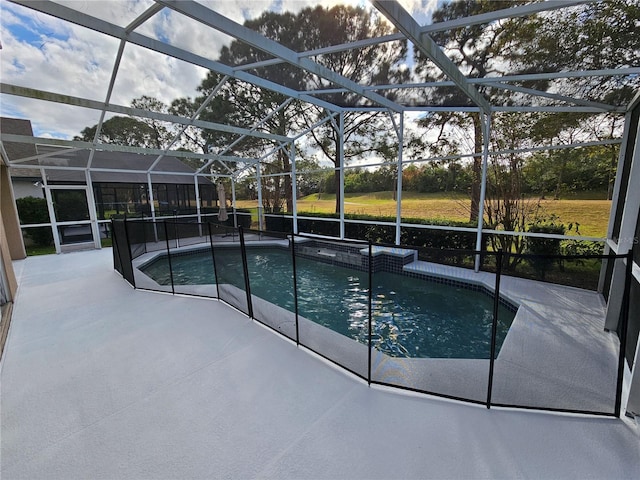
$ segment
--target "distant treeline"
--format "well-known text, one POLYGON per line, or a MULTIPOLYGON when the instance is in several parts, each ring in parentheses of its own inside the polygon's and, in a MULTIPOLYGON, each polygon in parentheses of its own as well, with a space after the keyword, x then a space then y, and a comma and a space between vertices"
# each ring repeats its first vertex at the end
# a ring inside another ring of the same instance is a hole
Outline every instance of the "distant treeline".
MULTIPOLYGON (((563 155, 537 155, 520 162, 517 175, 522 194, 557 195, 570 192, 587 191, 606 191, 614 179, 617 153, 601 147, 578 153, 572 152, 563 155)), ((402 185, 403 190, 424 193, 451 192, 468 193, 472 183, 472 172, 471 165, 460 162, 450 162, 445 164, 434 163, 414 164, 404 167, 402 185)), ((360 168, 349 169, 345 171, 345 193, 365 193, 395 190, 397 173, 396 166, 385 166, 373 170, 360 168)), ((305 185, 309 192, 301 192, 303 195, 313 193, 312 189, 316 186, 322 192, 335 193, 335 185, 332 171, 321 177, 315 186, 313 181, 305 185)), ((507 175, 508 170, 495 163, 490 166, 489 182, 496 178, 496 175, 507 175)))

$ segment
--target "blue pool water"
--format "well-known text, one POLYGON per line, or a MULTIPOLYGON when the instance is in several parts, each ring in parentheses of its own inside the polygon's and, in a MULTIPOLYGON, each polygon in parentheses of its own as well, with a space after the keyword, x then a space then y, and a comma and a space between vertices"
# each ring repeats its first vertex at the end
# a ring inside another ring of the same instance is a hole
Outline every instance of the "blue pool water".
MULTIPOLYGON (((489 358, 493 309, 493 298, 481 292, 386 272, 373 273, 372 330, 373 345, 379 350, 396 357, 465 358, 489 358)), ((366 344, 368 340, 368 273, 296 257, 299 315, 366 344)), ((248 248, 247 254, 251 293, 293 312, 294 302, 291 252, 283 248, 248 248)), ((211 252, 204 252, 171 257, 175 285, 216 283, 211 252)), ((244 281, 240 251, 232 248, 222 248, 216 251, 216 268, 220 283, 229 283, 244 290, 244 281)), ((159 284, 170 285, 167 257, 161 257, 142 269, 159 284)), ((500 305, 497 338, 497 353, 514 318, 514 313, 500 305)))

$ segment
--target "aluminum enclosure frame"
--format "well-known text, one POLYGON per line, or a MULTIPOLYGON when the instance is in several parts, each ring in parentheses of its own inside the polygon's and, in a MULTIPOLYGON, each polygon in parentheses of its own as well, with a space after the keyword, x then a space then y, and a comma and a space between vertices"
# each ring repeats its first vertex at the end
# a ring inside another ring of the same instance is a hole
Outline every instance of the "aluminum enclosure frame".
MULTIPOLYGON (((404 145, 404 111, 477 111, 486 116, 503 111, 624 112, 625 108, 511 85, 520 81, 588 76, 619 76, 640 73, 640 68, 624 68, 583 72, 557 72, 476 79, 466 77, 431 39, 429 33, 565 8, 595 1, 583 0, 537 2, 455 20, 421 26, 396 1, 374 0, 371 4, 399 29, 399 33, 306 52, 294 52, 194 1, 158 0, 125 27, 120 26, 50 1, 11 0, 17 4, 118 39, 119 45, 104 103, 5 83, 0 83, 0 93, 9 95, 89 108, 101 112, 93 143, 19 137, 2 133, 1 142, 47 143, 72 149, 85 148, 91 152, 86 170, 91 171, 95 149, 156 154, 158 158, 146 173, 157 173, 153 169, 163 156, 200 158, 204 163, 193 176, 210 175, 209 169, 214 163, 239 162, 249 166, 257 164, 283 148, 290 149, 305 132, 289 137, 272 134, 258 130, 277 110, 258 120, 253 128, 247 129, 199 120, 197 114, 187 118, 112 104, 110 100, 124 50, 129 43, 214 71, 225 77, 200 107, 199 111, 211 100, 220 86, 230 78, 251 83, 289 97, 288 103, 294 100, 308 102, 326 110, 328 114, 325 121, 334 121, 346 112, 368 109, 386 111, 393 117, 393 113, 400 114, 400 129, 392 119, 400 145, 404 145), (409 40, 434 62, 450 80, 431 83, 372 86, 357 84, 309 59, 316 55, 333 53, 403 39, 409 40), (124 114, 181 125, 181 133, 189 126, 210 129, 237 135, 237 139, 220 153, 187 153, 170 149, 180 135, 164 151, 100 144, 97 139, 107 112, 124 114), (137 33, 139 27, 166 9, 180 13, 214 29, 232 36, 272 55, 273 59, 246 65, 231 67, 137 33), (391 88, 418 88, 429 87, 456 86, 475 103, 475 107, 410 106, 391 101, 375 92, 391 88), (314 91, 296 91, 247 72, 262 66, 275 65, 284 62, 324 78, 337 85, 338 89, 314 91), (567 104, 544 107, 491 105, 478 91, 474 85, 488 85, 559 101, 567 104), (275 148, 258 159, 235 157, 227 154, 232 146, 247 136, 274 142, 275 148), (372 102, 372 106, 354 108, 331 104, 315 96, 329 92, 353 92, 372 102)), ((397 242, 400 229, 400 205, 402 200, 401 175, 397 177, 397 242)), ((31 167, 25 164, 26 159, 9 159, 9 166, 31 167)), ((398 159, 398 174, 410 160, 403 159, 401 147, 398 159)), ((491 154, 486 144, 484 150, 473 154, 482 156, 484 165, 491 154)), ((344 159, 340 159, 338 169, 344 180, 344 159)), ((341 232, 344 232, 344 205, 340 213, 341 232)), ((227 168, 231 180, 237 179, 238 175, 227 168)), ((490 123, 483 136, 491 137, 490 123)), ((482 231, 483 221, 480 215, 478 234, 482 231)), ((256 168, 256 175, 260 176, 260 169, 256 168)))

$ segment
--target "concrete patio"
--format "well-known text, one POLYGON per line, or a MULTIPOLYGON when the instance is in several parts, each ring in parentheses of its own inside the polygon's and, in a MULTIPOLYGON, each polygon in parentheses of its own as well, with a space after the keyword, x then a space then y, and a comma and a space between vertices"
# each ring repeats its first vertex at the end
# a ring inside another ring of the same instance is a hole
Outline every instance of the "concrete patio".
POLYGON ((218 301, 135 291, 113 270, 111 249, 30 258, 14 263, 20 283, 9 337, 2 362, 1 391, 1 478, 53 479, 266 478, 637 478, 640 471, 640 432, 633 420, 492 409, 368 386, 218 301))

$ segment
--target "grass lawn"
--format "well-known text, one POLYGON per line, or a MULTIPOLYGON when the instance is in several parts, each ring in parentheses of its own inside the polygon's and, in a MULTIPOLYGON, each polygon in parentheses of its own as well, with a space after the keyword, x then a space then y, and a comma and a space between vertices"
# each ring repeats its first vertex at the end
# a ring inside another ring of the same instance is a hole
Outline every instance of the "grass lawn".
POLYGON ((46 246, 30 245, 32 246, 25 246, 27 256, 47 255, 56 253, 55 247, 54 245, 46 246))
MULTIPOLYGON (((566 226, 578 223, 580 234, 584 236, 606 237, 611 202, 604 199, 602 192, 584 193, 559 200, 547 199, 540 201, 545 216, 557 215, 566 226)), ((402 216, 408 218, 444 219, 466 221, 469 217, 470 202, 467 196, 460 194, 448 194, 444 193, 424 194, 413 192, 404 192, 402 202, 402 216)), ((396 216, 396 204, 393 193, 388 191, 365 194, 359 193, 345 195, 345 213, 396 216)), ((335 210, 335 194, 314 194, 297 200, 298 213, 329 213, 335 210)), ((239 208, 256 208, 256 201, 237 201, 239 208)), ((567 233, 575 235, 575 226, 573 231, 567 233)))

